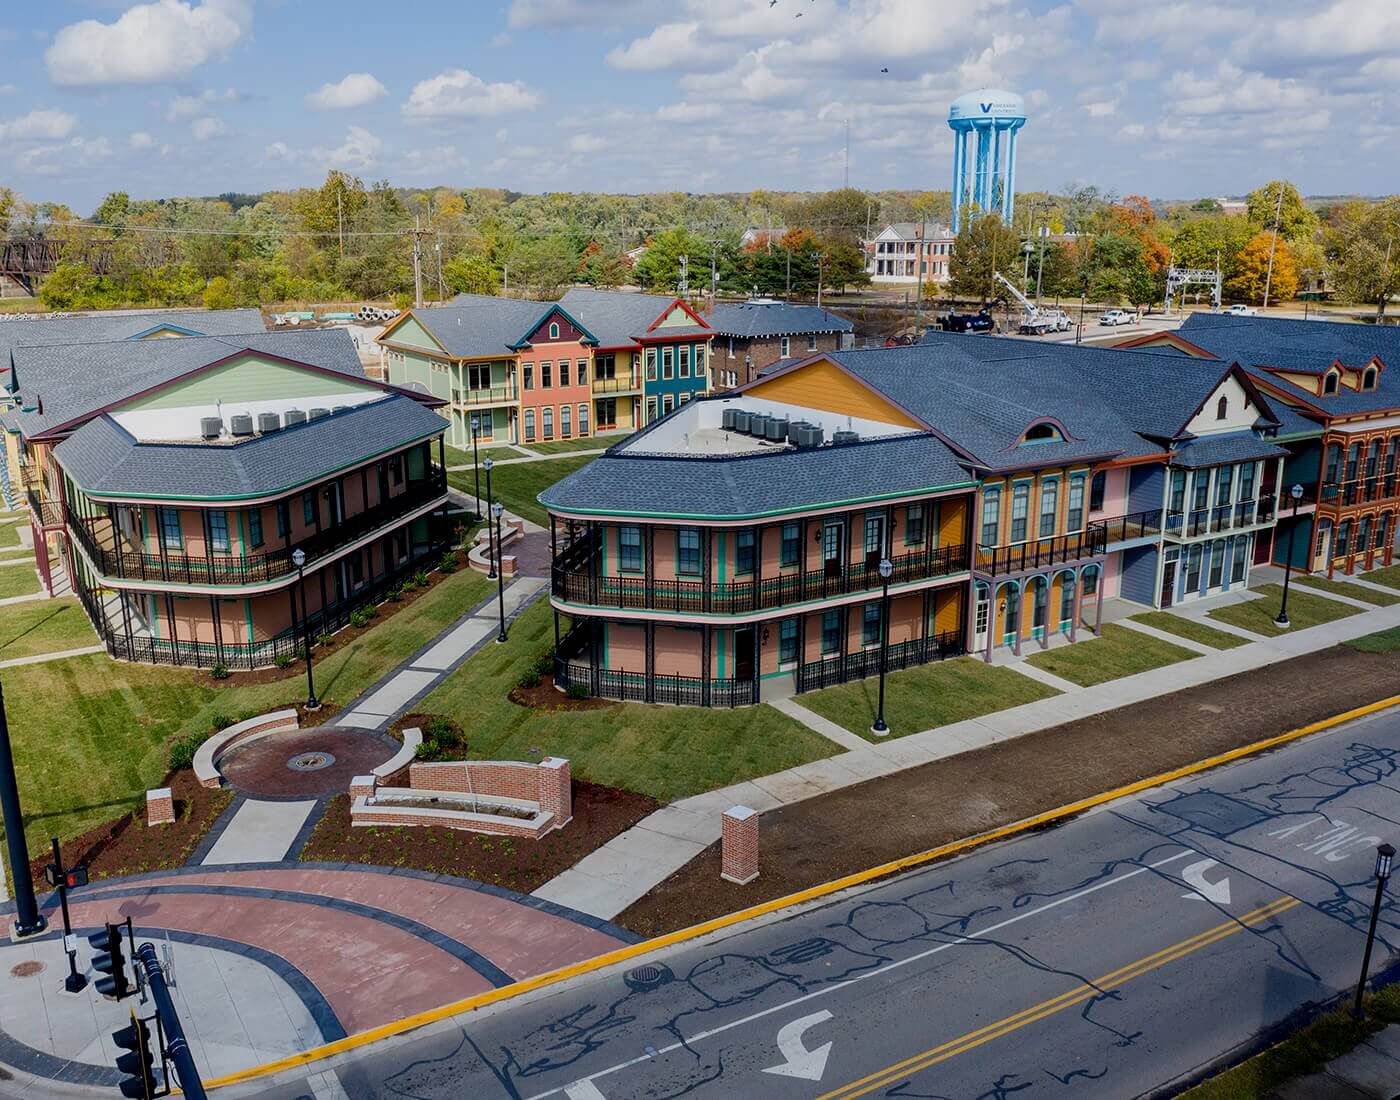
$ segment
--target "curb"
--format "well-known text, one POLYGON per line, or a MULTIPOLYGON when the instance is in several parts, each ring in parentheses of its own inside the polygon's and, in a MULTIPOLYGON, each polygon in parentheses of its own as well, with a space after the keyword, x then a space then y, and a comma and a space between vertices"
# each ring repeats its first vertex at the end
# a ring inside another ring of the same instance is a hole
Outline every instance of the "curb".
POLYGON ((1101 805, 1265 751, 1372 714, 1400 705, 1399 694, 1184 766, 1093 795, 998 828, 860 871, 719 917, 453 1003, 441 1006, 285 1058, 203 1082, 208 1090, 242 1083, 310 1064, 454 1016, 495 1004, 659 950, 684 943, 729 927, 997 841, 1065 820, 1101 805))

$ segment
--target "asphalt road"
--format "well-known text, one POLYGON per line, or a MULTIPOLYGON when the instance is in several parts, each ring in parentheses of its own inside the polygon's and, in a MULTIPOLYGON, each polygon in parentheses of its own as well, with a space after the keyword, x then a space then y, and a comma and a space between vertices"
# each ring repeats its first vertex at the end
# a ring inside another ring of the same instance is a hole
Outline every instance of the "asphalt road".
MULTIPOLYGON (((363 1050, 335 1072, 349 1097, 604 1100, 677 1097, 967 1098, 1124 1097, 1164 1093, 1299 1010, 1348 988, 1357 978, 1373 887, 1374 847, 1382 840, 1400 840, 1400 714, 1360 722, 1074 820, 723 938, 665 953, 653 974, 603 974, 363 1050)), ((262 1094, 284 1098, 334 1095, 324 1082, 297 1082, 262 1094)), ((1400 945, 1393 894, 1382 916, 1381 935, 1400 945)), ((1392 947, 1379 943, 1373 970, 1386 966, 1392 947)))

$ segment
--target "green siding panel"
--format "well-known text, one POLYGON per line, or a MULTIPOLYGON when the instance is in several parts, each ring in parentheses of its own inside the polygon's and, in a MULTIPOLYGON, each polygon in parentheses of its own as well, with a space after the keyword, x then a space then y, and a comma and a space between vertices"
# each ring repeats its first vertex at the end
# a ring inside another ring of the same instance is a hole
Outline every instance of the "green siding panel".
POLYGON ((197 405, 211 405, 218 401, 233 405, 255 393, 258 400, 292 399, 342 395, 361 395, 378 391, 378 387, 368 381, 357 381, 350 377, 313 371, 292 365, 249 357, 244 357, 221 367, 203 372, 182 382, 176 382, 148 395, 123 403, 120 408, 132 410, 155 410, 197 405))
POLYGON ((389 342, 422 348, 441 355, 444 350, 428 333, 417 319, 413 317, 409 317, 389 335, 389 342))

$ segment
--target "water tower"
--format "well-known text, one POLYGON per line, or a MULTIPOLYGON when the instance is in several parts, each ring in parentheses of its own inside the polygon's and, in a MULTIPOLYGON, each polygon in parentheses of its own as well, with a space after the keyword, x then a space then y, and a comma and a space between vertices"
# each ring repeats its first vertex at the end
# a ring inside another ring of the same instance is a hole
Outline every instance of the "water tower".
POLYGON ((1016 151, 1019 131, 1026 121, 1024 101, 1018 94, 998 89, 984 89, 963 94, 954 100, 949 109, 948 124, 955 134, 952 198, 953 232, 957 232, 961 225, 963 208, 971 204, 980 212, 998 211, 1007 223, 1011 222, 1014 207, 1016 151), (971 192, 967 187, 969 137, 976 133, 976 149, 971 192), (1005 152, 1003 156, 1003 133, 1005 137, 1005 152))

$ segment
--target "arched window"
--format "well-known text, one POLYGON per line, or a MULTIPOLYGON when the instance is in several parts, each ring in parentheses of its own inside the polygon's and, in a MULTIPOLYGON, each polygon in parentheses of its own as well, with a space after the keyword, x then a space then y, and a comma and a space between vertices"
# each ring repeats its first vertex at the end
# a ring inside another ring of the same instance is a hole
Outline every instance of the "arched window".
POLYGON ((1033 425, 1027 429, 1022 438, 1022 444, 1062 441, 1063 437, 1061 433, 1052 423, 1042 422, 1033 425))
POLYGON ((1363 374, 1361 388, 1366 391, 1374 390, 1376 388, 1378 373, 1376 367, 1367 367, 1363 374))
POLYGON ((1228 396, 1222 395, 1218 401, 1216 409, 1216 420, 1226 420, 1228 412, 1228 396))
POLYGON ((1325 395, 1332 395, 1338 393, 1339 379, 1339 374, 1335 371, 1330 371, 1324 376, 1322 393, 1325 395))
POLYGON ((549 329, 549 333, 550 339, 558 339, 560 331, 559 326, 557 322, 551 322, 549 329))

